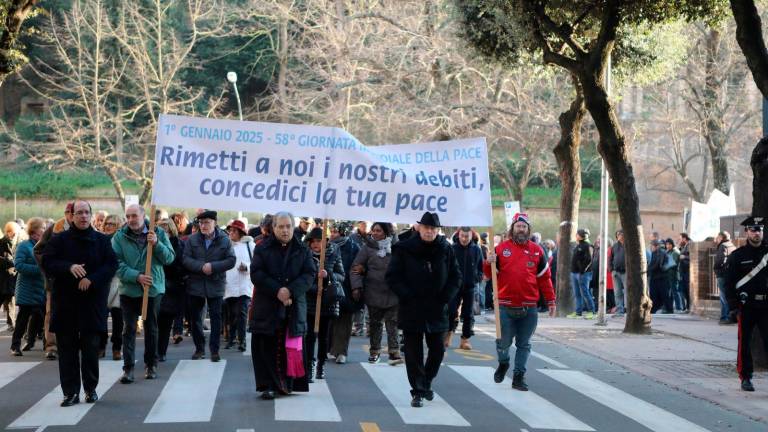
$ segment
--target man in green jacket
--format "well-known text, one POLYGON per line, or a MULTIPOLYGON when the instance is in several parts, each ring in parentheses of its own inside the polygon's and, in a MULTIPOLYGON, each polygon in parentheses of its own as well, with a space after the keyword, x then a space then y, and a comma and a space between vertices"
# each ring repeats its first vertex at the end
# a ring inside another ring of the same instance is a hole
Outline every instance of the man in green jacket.
POLYGON ((165 278, 163 266, 171 264, 176 256, 164 230, 156 228, 153 233, 149 231, 144 208, 138 205, 131 205, 126 210, 126 225, 115 233, 112 239, 112 245, 118 260, 117 276, 120 280, 119 293, 124 322, 123 339, 123 347, 124 373, 120 380, 124 385, 134 382, 133 370, 137 321, 141 314, 144 286, 149 286, 147 314, 144 324, 145 340, 144 362, 146 379, 157 379, 158 326, 157 319, 162 296, 165 291, 165 278), (145 274, 147 250, 148 243, 154 244, 151 263, 151 274, 145 274))

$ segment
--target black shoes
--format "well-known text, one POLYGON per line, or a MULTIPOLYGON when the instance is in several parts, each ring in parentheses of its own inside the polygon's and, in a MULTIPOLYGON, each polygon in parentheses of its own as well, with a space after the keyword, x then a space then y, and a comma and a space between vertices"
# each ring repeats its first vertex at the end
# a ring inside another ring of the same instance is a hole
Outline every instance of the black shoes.
POLYGON ((22 347, 22 351, 30 351, 34 346, 34 344, 27 343, 22 347))
POLYGON ((211 361, 214 362, 218 362, 222 359, 221 358, 219 353, 212 353, 211 356, 211 361))
POLYGON ((48 360, 55 360, 57 359, 57 355, 56 353, 52 351, 48 351, 47 353, 46 351, 45 358, 48 360))
POLYGON ((370 354, 369 359, 368 357, 368 362, 372 364, 378 363, 380 358, 380 354, 376 353, 377 354, 370 354))
POLYGON ((205 352, 203 351, 195 351, 192 357, 190 358, 193 360, 199 360, 205 357, 205 352))
POLYGON ((423 397, 428 401, 433 401, 434 397, 434 393, 432 390, 428 390, 424 395, 423 397))
POLYGON ((494 382, 497 383, 502 383, 510 366, 509 363, 499 363, 498 367, 494 373, 494 382))
POLYGON ((524 376, 524 374, 518 372, 513 375, 513 377, 512 388, 521 391, 528 391, 528 386, 525 381, 524 376))
POLYGON ((275 399, 275 392, 271 390, 267 390, 262 392, 260 397, 264 400, 271 400, 275 399))
POLYGON ((234 341, 230 341, 225 345, 224 349, 230 349, 234 347, 235 346, 235 342, 234 341))
POLYGON ((417 408, 423 407, 423 403, 422 398, 420 395, 414 395, 412 398, 411 405, 412 407, 417 408))
POLYGON ((85 402, 88 403, 95 403, 99 398, 95 390, 90 392, 86 391, 85 394, 85 402))
POLYGON ((16 356, 23 356, 22 352, 17 348, 11 348, 10 353, 11 351, 11 355, 16 356))
POLYGON ((241 352, 245 352, 246 350, 246 344, 245 342, 241 342, 238 347, 238 350, 241 352))
POLYGON ((166 355, 159 355, 158 357, 158 361, 161 362, 165 362, 166 360, 166 355))
POLYGON ((316 370, 315 378, 318 379, 325 379, 324 364, 318 364, 316 370))
POLYGON ((75 394, 73 395, 65 395, 65 396, 60 405, 62 407, 67 407, 72 406, 79 403, 80 402, 79 398, 79 394, 75 394))
POLYGON ((742 380, 741 385, 741 389, 744 391, 753 392, 756 390, 755 389, 749 378, 747 379, 742 380))
POLYGON ((173 342, 174 344, 178 344, 183 341, 183 336, 179 335, 175 335, 173 338, 173 342))
POLYGON ((124 372, 120 379, 120 383, 125 384, 129 384, 135 382, 134 375, 132 367, 131 369, 124 369, 124 372))
POLYGON ((156 366, 147 366, 145 370, 145 379, 157 379, 157 370, 156 366))

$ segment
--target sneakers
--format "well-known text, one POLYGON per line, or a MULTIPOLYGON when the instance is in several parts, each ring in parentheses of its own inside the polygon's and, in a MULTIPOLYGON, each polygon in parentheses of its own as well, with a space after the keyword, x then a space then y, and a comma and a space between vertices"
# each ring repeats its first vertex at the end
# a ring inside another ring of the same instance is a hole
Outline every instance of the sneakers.
POLYGON ((12 348, 10 351, 11 355, 16 356, 21 356, 23 355, 21 351, 17 348, 12 348))
POLYGON ((749 378, 742 380, 741 385, 741 389, 744 391, 753 392, 756 390, 755 389, 749 378))
POLYGON ((99 398, 97 393, 94 389, 93 391, 86 391, 85 394, 85 402, 88 403, 95 403, 99 398))
POLYGON ((569 313, 571 314, 566 315, 566 318, 581 318, 582 316, 582 315, 575 312, 569 313))
POLYGON ((472 347, 470 343, 468 338, 464 338, 462 337, 460 342, 459 349, 466 350, 472 350, 472 347))
POLYGON ((514 373, 513 377, 512 388, 521 391, 528 391, 528 386, 526 382, 525 383, 524 375, 523 373, 517 372, 518 373, 514 373))
POLYGON ((157 370, 155 366, 147 366, 145 370, 145 379, 149 380, 153 379, 157 379, 157 370))
POLYGON ((510 366, 509 363, 499 363, 499 365, 494 373, 494 382, 499 383, 503 382, 503 381, 510 366))
POLYGON ((34 343, 30 344, 31 343, 27 343, 22 347, 22 351, 29 351, 34 348, 34 343))
POLYGON ((420 395, 414 395, 412 398, 411 405, 412 407, 417 408, 423 407, 423 403, 422 398, 420 395))
POLYGON ((395 366, 404 363, 404 362, 403 358, 398 354, 400 353, 390 353, 389 355, 388 364, 392 366, 395 366))
POLYGON ((614 318, 620 318, 625 316, 624 312, 618 312, 614 314, 611 316, 614 318))
POLYGON ((346 362, 346 355, 340 354, 337 357, 336 355, 335 363, 338 364, 345 364, 346 362))
POLYGON ((378 363, 380 358, 380 354, 376 353, 375 354, 371 354, 368 359, 368 362, 372 364, 378 363))
POLYGON ((596 315, 592 312, 587 312, 582 315, 582 316, 584 319, 588 319, 589 320, 594 319, 596 315))

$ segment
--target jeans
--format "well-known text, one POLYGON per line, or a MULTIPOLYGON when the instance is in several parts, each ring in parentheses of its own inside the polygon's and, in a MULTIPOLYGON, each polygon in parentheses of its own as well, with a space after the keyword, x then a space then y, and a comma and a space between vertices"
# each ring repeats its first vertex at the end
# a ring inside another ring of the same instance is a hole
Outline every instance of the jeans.
MULTIPOLYGON (((131 297, 120 294, 120 303, 123 315, 123 366, 123 370, 129 370, 134 368, 137 321, 141 317, 142 301, 142 297, 131 297)), ((144 322, 144 362, 145 366, 156 366, 158 353, 158 316, 162 294, 155 297, 148 297, 147 316, 144 322)))
POLYGON ((458 319, 459 315, 458 311, 460 305, 461 306, 462 330, 461 338, 468 339, 474 334, 472 329, 474 321, 473 307, 475 286, 464 286, 457 294, 455 298, 449 303, 449 332, 453 333, 456 329, 458 325, 458 319))
POLYGON ((240 343, 245 344, 245 338, 248 310, 250 301, 250 297, 244 295, 239 297, 230 297, 225 300, 228 312, 229 326, 228 343, 234 343, 236 339, 240 343))
POLYGON ((204 314, 204 308, 207 304, 210 317, 210 335, 209 346, 211 354, 219 352, 221 335, 222 321, 222 309, 223 297, 207 297, 190 296, 190 302, 192 313, 192 335, 197 352, 205 352, 205 337, 203 328, 204 314))
POLYGON ((538 316, 538 312, 536 307, 526 307, 527 314, 523 317, 516 318, 512 316, 512 308, 504 306, 500 306, 499 316, 501 327, 501 337, 497 344, 497 353, 499 363, 504 363, 508 364, 510 360, 509 349, 514 339, 516 350, 514 364, 514 373, 526 373, 526 364, 531 351, 531 347, 530 340, 537 326, 538 316))
POLYGON ((720 320, 729 320, 729 309, 725 294, 725 283, 726 281, 724 277, 717 277, 716 279, 719 292, 719 296, 721 307, 720 320))
POLYGON ((571 276, 572 285, 576 301, 576 314, 581 315, 583 311, 595 312, 595 308, 594 303, 590 289, 590 283, 592 276, 592 272, 580 273, 573 273, 572 271, 571 276))
POLYGON ((621 273, 613 270, 612 274, 614 286, 614 290, 616 305, 616 312, 622 314, 626 312, 626 308, 625 297, 624 293, 626 288, 626 272, 621 273))
POLYGON ((478 294, 478 302, 481 312, 484 308, 485 310, 486 298, 485 287, 486 283, 485 282, 481 282, 476 285, 476 290, 478 294))

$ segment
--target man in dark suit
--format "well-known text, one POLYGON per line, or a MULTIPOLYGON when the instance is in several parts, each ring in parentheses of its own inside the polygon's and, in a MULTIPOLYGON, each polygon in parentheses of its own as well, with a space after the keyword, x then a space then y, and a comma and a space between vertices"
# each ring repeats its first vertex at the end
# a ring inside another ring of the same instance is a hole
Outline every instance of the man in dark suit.
POLYGON ((107 302, 110 282, 117 269, 117 261, 108 237, 96 231, 91 225, 91 205, 86 201, 76 200, 73 207, 73 223, 68 230, 51 238, 42 253, 42 264, 46 274, 53 279, 51 330, 56 336, 58 345, 60 381, 64 396, 61 406, 65 407, 79 403, 79 394, 82 382, 87 404, 98 401, 96 390, 99 376, 98 355, 101 334, 107 331, 107 302))

